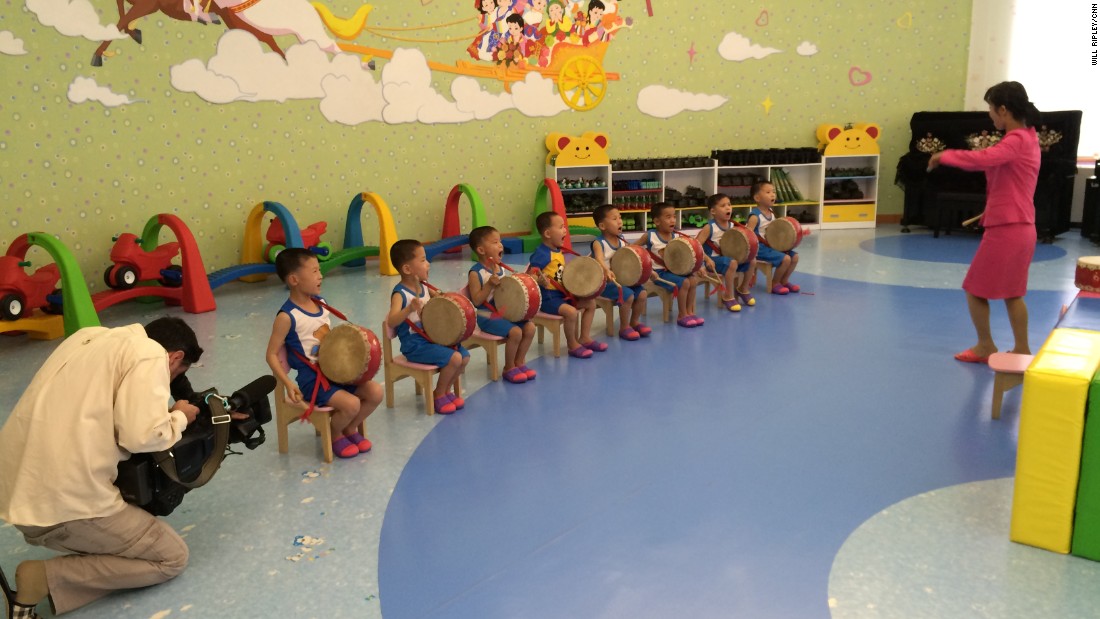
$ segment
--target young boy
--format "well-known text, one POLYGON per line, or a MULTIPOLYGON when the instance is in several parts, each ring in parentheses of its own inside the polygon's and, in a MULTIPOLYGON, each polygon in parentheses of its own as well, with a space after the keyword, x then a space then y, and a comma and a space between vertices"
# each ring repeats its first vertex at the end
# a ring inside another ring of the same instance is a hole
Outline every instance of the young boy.
POLYGON ((401 282, 393 288, 387 321, 396 331, 401 343, 400 351, 409 361, 440 367, 436 388, 433 393, 435 413, 449 414, 464 407, 464 401, 457 393, 457 381, 467 365, 469 357, 468 351, 460 345, 453 348, 433 343, 423 336, 419 313, 430 298, 429 288, 423 284, 428 278, 430 267, 423 245, 415 240, 404 239, 396 242, 390 249, 391 263, 400 272, 401 282), (412 328, 409 323, 415 325, 416 329, 412 328))
MULTIPOLYGON (((640 237, 634 244, 645 248, 657 258, 652 280, 659 286, 670 292, 677 292, 678 312, 677 325, 687 328, 694 328, 704 324, 704 319, 694 315, 697 280, 693 275, 681 276, 668 271, 660 260, 667 244, 675 238, 676 213, 674 207, 667 203, 663 202, 652 205, 650 215, 655 227, 640 237)), ((712 260, 709 264, 713 266, 712 260)))
MULTIPOLYGON (((488 310, 485 303, 493 303, 494 292, 505 274, 501 263, 504 250, 499 231, 489 226, 474 228, 469 235, 469 244, 478 261, 470 270, 468 276, 468 289, 471 300, 477 308, 488 310)), ((505 361, 503 377, 508 382, 518 384, 535 380, 537 373, 525 366, 525 358, 535 334, 535 324, 529 321, 514 323, 502 318, 493 318, 479 313, 477 320, 478 327, 486 333, 506 338, 505 347, 505 361)))
POLYGON ((732 263, 731 259, 723 256, 716 249, 723 235, 733 227, 731 201, 727 195, 719 193, 709 197, 707 203, 711 216, 710 222, 700 230, 696 238, 703 246, 705 252, 714 262, 716 272, 723 277, 726 292, 722 301, 724 307, 733 312, 742 311, 741 303, 751 306, 755 305, 755 300, 748 289, 749 279, 746 274, 751 266, 748 261, 731 269, 732 263))
POLYGON ((565 263, 562 251, 566 230, 565 220, 559 215, 550 211, 539 214, 536 220, 536 229, 544 242, 533 252, 527 272, 536 275, 542 288, 542 312, 562 316, 564 320, 565 333, 570 356, 583 359, 590 358, 594 352, 605 352, 608 344, 594 341, 589 334, 594 315, 595 299, 578 302, 566 296, 562 282, 562 275, 565 263), (580 315, 581 338, 577 337, 578 312, 580 315))
POLYGON ((277 254, 276 273, 289 289, 289 298, 280 308, 275 318, 266 353, 266 359, 274 375, 285 387, 293 402, 308 398, 311 406, 331 406, 334 410, 330 418, 334 454, 341 458, 350 458, 371 449, 371 442, 358 432, 358 427, 374 410, 383 399, 383 388, 377 383, 369 380, 358 386, 333 384, 320 375, 316 365, 319 343, 330 330, 330 312, 319 297, 322 277, 317 257, 307 249, 288 248, 277 254), (291 381, 278 358, 279 349, 285 346, 288 366, 297 371, 297 382, 291 381))
POLYGON ((776 219, 772 208, 776 201, 776 193, 773 184, 767 181, 758 181, 752 185, 751 192, 756 205, 752 210, 746 225, 761 239, 757 259, 769 262, 774 268, 772 294, 785 295, 790 292, 799 293, 800 287, 789 282, 790 277, 798 263, 798 254, 794 251, 780 252, 766 245, 762 241, 766 226, 776 219))
POLYGON ((642 285, 628 286, 620 286, 611 281, 614 277, 610 267, 613 254, 624 246, 625 242, 622 238, 622 221, 620 211, 613 205, 602 205, 593 212, 594 221, 601 232, 601 236, 592 242, 592 256, 601 263, 609 282, 602 295, 605 298, 609 299, 619 307, 620 328, 619 337, 630 342, 649 335, 652 330, 640 322, 646 306, 647 294, 642 285))

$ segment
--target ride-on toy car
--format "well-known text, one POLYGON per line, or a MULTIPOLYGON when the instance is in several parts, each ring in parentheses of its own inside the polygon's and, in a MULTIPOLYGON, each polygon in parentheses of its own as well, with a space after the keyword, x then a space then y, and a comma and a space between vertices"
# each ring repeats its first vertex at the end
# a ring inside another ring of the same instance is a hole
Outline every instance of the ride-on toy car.
POLYGON ((104 272, 104 281, 108 287, 123 290, 131 288, 141 281, 158 280, 162 285, 174 287, 182 285, 182 267, 170 263, 179 252, 179 242, 165 243, 148 252, 141 247, 141 239, 132 233, 123 233, 114 238, 115 243, 110 253, 110 258, 113 264, 104 272))
MULTIPOLYGON (((332 253, 332 245, 319 239, 327 231, 327 221, 318 221, 300 231, 303 245, 316 255, 320 261, 328 260, 332 253)), ((265 236, 268 244, 264 249, 264 255, 269 262, 274 263, 276 256, 285 248, 286 240, 285 233, 280 220, 276 218, 272 220, 265 236)))
POLYGON ((33 275, 28 275, 23 268, 31 266, 30 261, 21 260, 14 256, 0 256, 0 320, 14 320, 31 315, 34 309, 41 308, 54 312, 58 309, 51 306, 46 297, 55 289, 60 277, 59 267, 54 263, 50 263, 36 270, 33 275))

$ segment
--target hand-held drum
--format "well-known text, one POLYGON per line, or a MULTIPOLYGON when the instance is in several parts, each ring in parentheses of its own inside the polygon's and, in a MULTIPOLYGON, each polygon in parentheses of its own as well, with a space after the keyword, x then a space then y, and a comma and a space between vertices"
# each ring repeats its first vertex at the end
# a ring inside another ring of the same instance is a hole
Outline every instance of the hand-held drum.
POLYGON ((318 353, 318 364, 325 377, 338 384, 357 385, 372 379, 379 369, 382 355, 379 340, 371 330, 348 323, 342 323, 333 328, 320 342, 318 353))
POLYGON ((651 256, 644 248, 634 245, 626 245, 615 252, 610 261, 611 270, 615 276, 617 283, 624 286, 634 286, 644 284, 651 276, 653 265, 651 256))
POLYGON ((602 265, 596 259, 586 256, 579 256, 567 263, 562 274, 562 284, 567 291, 579 300, 585 300, 594 298, 602 293, 606 285, 606 276, 602 265))
POLYGON ((664 249, 663 260, 668 271, 681 276, 688 276, 697 271, 703 265, 704 252, 701 244, 693 238, 680 236, 670 241, 664 249))
POLYGON ((472 335, 476 326, 476 318, 475 309, 471 301, 463 295, 456 293, 444 293, 430 299, 424 306, 420 313, 422 325, 430 340, 434 343, 446 346, 453 346, 460 343, 472 335))
POLYGON ((1100 292, 1100 256, 1087 256, 1078 258, 1075 275, 1075 284, 1079 289, 1089 292, 1100 292))
POLYGON ((808 232, 803 230, 799 222, 791 217, 776 218, 776 219, 766 226, 764 232, 765 242, 772 248, 781 252, 787 252, 798 246, 803 238, 808 232))
POLYGON ((514 323, 532 319, 538 313, 542 300, 541 289, 535 278, 527 274, 517 273, 500 279, 500 283, 493 293, 495 307, 504 319, 514 323))
POLYGON ((742 224, 735 224, 731 229, 725 232, 719 242, 719 247, 723 256, 729 258, 738 265, 755 260, 759 249, 759 242, 755 234, 742 224))

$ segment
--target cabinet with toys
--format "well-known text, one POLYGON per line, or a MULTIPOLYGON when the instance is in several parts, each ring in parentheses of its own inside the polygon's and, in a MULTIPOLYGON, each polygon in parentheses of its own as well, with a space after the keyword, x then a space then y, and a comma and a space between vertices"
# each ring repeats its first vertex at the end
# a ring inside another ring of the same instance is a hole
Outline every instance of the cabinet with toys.
POLYGON ((876 225, 879 164, 879 147, 877 141, 881 131, 876 123, 859 123, 843 126, 826 124, 818 127, 817 135, 823 154, 823 165, 821 221, 821 228, 872 228, 876 225))

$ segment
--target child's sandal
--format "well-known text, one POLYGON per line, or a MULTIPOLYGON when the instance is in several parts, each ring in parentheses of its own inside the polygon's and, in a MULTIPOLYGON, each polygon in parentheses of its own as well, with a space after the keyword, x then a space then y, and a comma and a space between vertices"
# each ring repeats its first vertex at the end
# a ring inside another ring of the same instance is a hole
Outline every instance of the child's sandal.
POLYGON ((790 292, 788 288, 780 284, 775 284, 770 292, 773 294, 782 295, 786 295, 790 292))
POLYGON ((788 282, 783 285, 792 293, 798 293, 801 287, 792 283, 788 282))
POLYGON ((639 323, 633 326, 633 328, 639 335, 641 337, 648 337, 652 332, 651 328, 642 323, 639 323))
POLYGON ((350 458, 358 455, 360 452, 357 446, 352 443, 346 436, 341 436, 340 438, 332 443, 333 453, 340 458, 350 458))
POLYGON ((518 367, 521 371, 525 373, 528 382, 535 380, 537 376, 537 372, 529 368, 526 365, 522 365, 518 367))
POLYGON ((724 308, 732 312, 739 312, 743 309, 735 297, 734 299, 723 300, 722 304, 724 308))
POLYGON ((635 341, 640 339, 640 334, 634 329, 630 327, 625 327, 619 331, 619 337, 624 340, 631 341, 635 341))
POLYGON ((587 359, 593 356, 594 353, 583 345, 581 345, 569 351, 568 352, 569 356, 581 359, 587 359))
POLYGON ((434 399, 434 407, 436 413, 445 415, 454 413, 457 409, 454 403, 445 395, 434 399))
POLYGON ((516 367, 504 372, 503 376, 504 380, 510 383, 517 384, 521 384, 527 382, 527 375, 518 367, 516 367))
POLYGON ((677 319, 676 324, 679 326, 687 328, 693 328, 699 325, 689 316, 685 316, 677 319))
POLYGON ((361 433, 356 432, 351 435, 345 435, 350 442, 357 447, 359 453, 369 452, 372 447, 371 441, 360 434, 361 433))
POLYGON ((604 352, 608 350, 608 345, 605 343, 593 340, 593 341, 582 345, 586 348, 594 352, 604 352))
POLYGON ((736 292, 736 295, 743 305, 752 306, 756 305, 756 301, 751 293, 746 293, 736 292))

